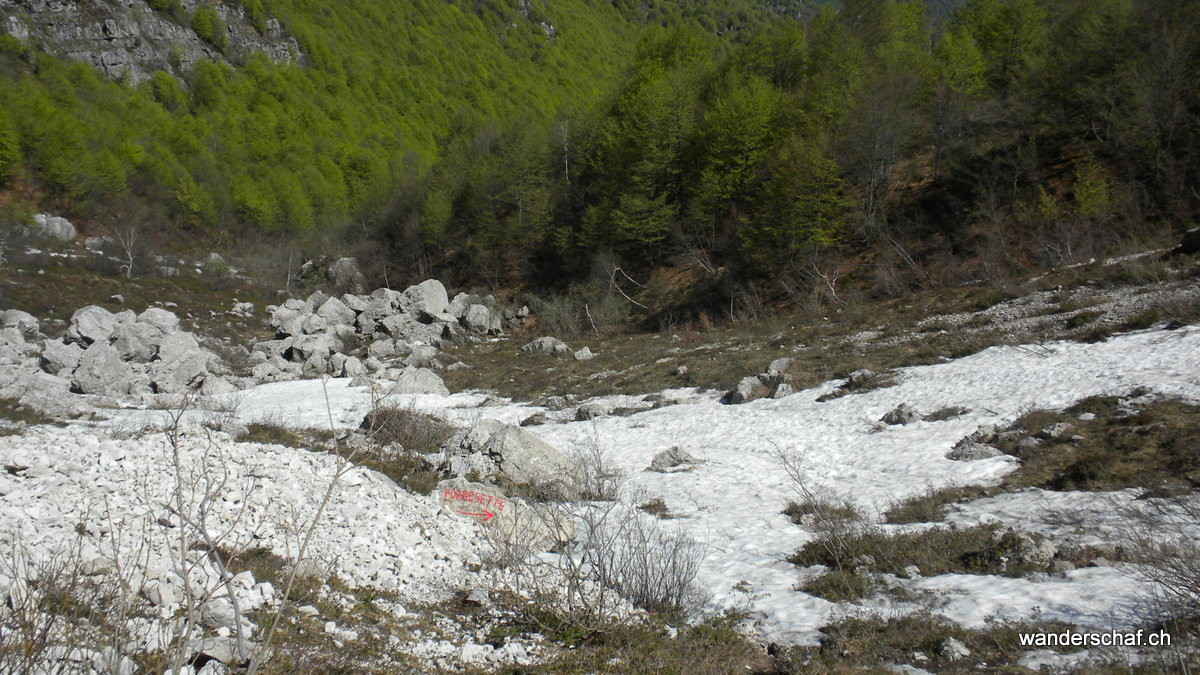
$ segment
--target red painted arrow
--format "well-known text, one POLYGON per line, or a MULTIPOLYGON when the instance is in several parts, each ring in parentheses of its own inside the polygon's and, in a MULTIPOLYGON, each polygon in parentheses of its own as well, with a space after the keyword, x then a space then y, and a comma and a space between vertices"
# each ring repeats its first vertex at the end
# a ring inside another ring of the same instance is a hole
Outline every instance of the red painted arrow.
POLYGON ((482 513, 474 513, 470 512, 456 511, 458 513, 465 515, 482 517, 484 523, 490 521, 496 514, 485 509, 482 513))

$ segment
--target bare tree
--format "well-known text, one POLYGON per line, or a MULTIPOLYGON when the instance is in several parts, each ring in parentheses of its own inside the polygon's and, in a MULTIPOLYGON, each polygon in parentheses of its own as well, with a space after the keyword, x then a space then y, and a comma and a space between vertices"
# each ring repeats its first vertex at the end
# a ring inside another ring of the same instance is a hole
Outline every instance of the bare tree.
POLYGON ((127 225, 120 228, 113 227, 112 231, 121 249, 122 257, 121 269, 127 278, 133 279, 135 262, 138 255, 138 244, 140 237, 139 229, 134 225, 127 225))

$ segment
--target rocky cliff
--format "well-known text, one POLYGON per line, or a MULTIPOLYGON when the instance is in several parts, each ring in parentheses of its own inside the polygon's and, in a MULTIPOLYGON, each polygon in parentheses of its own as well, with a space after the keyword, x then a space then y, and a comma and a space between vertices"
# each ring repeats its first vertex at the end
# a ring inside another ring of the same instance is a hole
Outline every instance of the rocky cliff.
POLYGON ((182 0, 174 12, 156 12, 145 0, 0 0, 0 29, 20 39, 33 43, 48 52, 93 65, 113 79, 125 78, 132 82, 144 80, 157 69, 183 76, 199 60, 236 63, 252 52, 261 52, 274 62, 298 62, 302 57, 297 40, 286 34, 277 19, 269 18, 258 25, 265 29, 261 32, 252 25, 242 7, 229 4, 182 0), (225 46, 220 50, 191 28, 190 18, 201 5, 213 8, 221 18, 225 46))

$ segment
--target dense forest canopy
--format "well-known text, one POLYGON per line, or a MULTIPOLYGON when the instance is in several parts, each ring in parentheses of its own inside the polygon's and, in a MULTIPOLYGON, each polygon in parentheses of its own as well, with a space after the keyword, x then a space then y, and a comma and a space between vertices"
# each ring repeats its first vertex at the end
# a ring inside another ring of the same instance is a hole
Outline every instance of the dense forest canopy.
POLYGON ((721 284, 803 278, 848 256, 871 255, 878 275, 873 289, 888 294, 948 273, 948 261, 972 259, 963 276, 1024 262, 1054 263, 1100 252, 1114 240, 1193 225, 1200 198, 1200 5, 1184 0, 970 0, 955 2, 848 0, 835 4, 751 1, 677 3, 616 0, 425 0, 391 1, 243 0, 246 10, 279 18, 308 56, 301 66, 276 65, 255 56, 234 67, 202 62, 184 78, 160 71, 138 87, 108 81, 87 66, 64 61, 10 36, 0 35, 0 179, 87 218, 144 220, 215 237, 364 233, 393 269, 436 271, 461 282, 512 286, 560 284, 585 277, 600 259, 634 274, 681 264, 721 284))

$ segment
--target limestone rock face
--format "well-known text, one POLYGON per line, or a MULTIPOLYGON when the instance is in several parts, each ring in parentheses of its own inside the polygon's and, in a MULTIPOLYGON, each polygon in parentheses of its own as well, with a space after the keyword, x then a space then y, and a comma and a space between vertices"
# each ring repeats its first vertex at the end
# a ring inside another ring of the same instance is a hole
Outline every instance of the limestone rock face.
POLYGON ((572 520, 563 512, 547 505, 529 504, 518 498, 509 497, 495 486, 468 481, 463 478, 455 478, 438 483, 435 493, 443 509, 460 517, 475 520, 497 531, 499 539, 522 554, 546 551, 572 540, 577 532, 572 520))
POLYGON ((182 357, 199 352, 200 346, 194 335, 186 332, 181 332, 163 338, 158 348, 157 355, 159 360, 163 362, 172 362, 182 357))
MULTIPOLYGON (((183 76, 200 60, 227 62, 226 54, 243 56, 252 52, 260 52, 276 63, 298 63, 303 59, 298 42, 284 31, 277 19, 267 19, 265 32, 261 34, 248 21, 243 8, 234 3, 211 3, 225 25, 228 47, 223 53, 204 41, 187 25, 183 25, 152 9, 145 0, 124 0, 118 3, 75 0, 0 0, 0 29, 23 41, 34 41, 50 53, 92 65, 112 79, 128 78, 133 84, 148 79, 156 69, 183 76)), ((198 4, 195 0, 183 0, 185 10, 194 10, 198 4)))
POLYGON ((466 311, 463 317, 464 322, 467 328, 474 331, 483 333, 488 331, 491 317, 490 312, 486 306, 476 304, 470 306, 466 311))
POLYGON ((734 404, 744 403, 756 399, 762 384, 757 376, 748 376, 741 379, 735 389, 727 394, 727 399, 729 403, 734 404))
POLYGON ((319 306, 316 313, 331 324, 340 325, 351 325, 354 323, 356 316, 353 310, 348 307, 340 300, 336 298, 329 298, 324 303, 319 306))
POLYGON ((198 350, 183 354, 170 361, 156 361, 150 365, 150 376, 154 390, 158 393, 175 394, 197 389, 201 387, 209 376, 206 355, 198 350))

